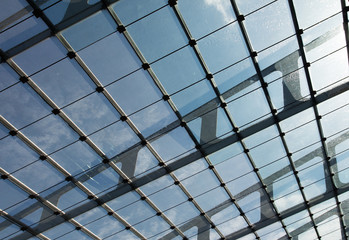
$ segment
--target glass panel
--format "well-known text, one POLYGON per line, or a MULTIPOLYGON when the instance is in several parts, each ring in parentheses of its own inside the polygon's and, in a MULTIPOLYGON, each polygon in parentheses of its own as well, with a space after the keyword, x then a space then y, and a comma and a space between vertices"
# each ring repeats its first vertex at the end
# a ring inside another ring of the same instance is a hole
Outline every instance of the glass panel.
POLYGON ((271 140, 265 143, 254 148, 250 148, 250 153, 254 162, 255 163, 257 168, 259 168, 268 164, 269 164, 274 161, 285 156, 286 156, 286 154, 281 138, 278 137, 271 140))
MULTIPOLYGON (((155 216, 145 221, 144 221, 134 226, 136 230, 138 230, 144 237, 149 238, 160 233, 161 232, 170 228, 170 226, 159 216, 155 216)), ((157 240, 159 237, 160 236, 157 236, 157 240)))
POLYGON ((242 36, 239 26, 237 22, 236 22, 206 37, 198 42, 199 47, 202 55, 210 71, 214 73, 236 62, 249 56, 248 50, 242 36))
POLYGON ((32 78, 47 95, 58 105, 62 107, 96 90, 92 81, 88 76, 81 68, 79 64, 74 60, 66 58, 50 67, 32 76, 32 78))
POLYGON ((31 75, 45 67, 50 65, 61 59, 66 57, 66 53, 67 51, 55 36, 50 38, 48 38, 34 46, 15 56, 13 59, 24 71, 27 75, 31 75))
POLYGON ((2 106, 0 110, 1 115, 17 128, 21 128, 51 113, 50 108, 28 85, 18 84, 7 89, 0 94, 0 105, 2 106), (21 96, 20 98, 17 96, 21 96))
POLYGON ((119 120, 120 115, 117 111, 105 97, 100 93, 94 93, 63 109, 70 119, 74 121, 77 126, 88 135, 110 124, 119 120))
POLYGON ((107 214, 106 210, 101 207, 96 207, 74 218, 77 221, 82 225, 85 225, 91 222, 92 222, 97 219, 101 218, 107 214))
POLYGON ((242 153, 227 160, 219 164, 215 165, 215 167, 223 181, 227 182, 240 177, 252 171, 253 169, 246 155, 242 153))
POLYGON ((201 158, 201 159, 195 161, 175 171, 174 172, 178 179, 179 180, 183 180, 188 178, 194 175, 207 169, 208 165, 205 159, 201 158))
POLYGON ((145 220, 150 218, 156 214, 155 210, 150 207, 145 201, 140 200, 128 206, 117 211, 118 214, 130 224, 133 225, 144 221, 145 220))
POLYGON ((341 6, 340 1, 324 0, 315 1, 311 1, 295 0, 294 3, 295 8, 300 28, 307 28, 316 23, 340 11, 341 11, 341 6))
POLYGON ((311 28, 306 30, 302 36, 305 47, 307 60, 310 62, 312 62, 344 46, 345 46, 345 35, 344 30, 342 26, 342 22, 343 20, 341 14, 337 14, 336 16, 332 17, 327 20, 323 22, 318 24, 311 28))
POLYGON ((173 185, 173 180, 169 175, 165 175, 163 176, 140 187, 140 188, 144 193, 145 195, 149 196, 152 194, 162 190, 168 187, 169 186, 173 185))
POLYGON ((244 139, 245 144, 251 148, 267 141, 279 135, 276 125, 273 125, 260 131, 244 139))
POLYGON ((69 172, 73 175, 77 175, 79 173, 87 170, 95 166, 101 162, 99 155, 90 147, 84 142, 78 141, 58 151, 51 155, 54 160, 69 172))
POLYGON ((282 213, 284 211, 300 204, 304 204, 304 200, 300 191, 298 190, 293 192, 278 199, 276 199, 274 200, 274 204, 276 207, 278 211, 282 213))
POLYGON ((10 236, 18 232, 22 233, 22 232, 19 227, 11 222, 8 221, 1 217, 0 220, 0 225, 4 225, 8 227, 6 227, 1 229, 0 234, 0 238, 2 239, 6 239, 6 237, 10 236))
POLYGON ((256 76, 256 72, 252 62, 251 57, 237 63, 226 69, 222 71, 215 74, 214 79, 220 91, 225 99, 227 99, 233 96, 249 86, 255 82, 258 81, 258 77, 256 76))
POLYGON ((263 89, 258 89, 254 91, 235 100, 228 103, 228 108, 232 115, 235 124, 239 127, 243 126, 269 113, 270 109, 268 103, 262 90, 263 89))
POLYGON ((177 108, 181 114, 181 115, 185 115, 205 104, 216 97, 216 95, 213 90, 213 89, 208 81, 204 80, 188 88, 183 90, 172 96, 172 99, 177 108))
POLYGON ((17 73, 8 65, 4 63, 1 63, 0 66, 0 91, 14 84, 19 82, 19 77, 17 73))
POLYGON ((130 118, 139 130, 145 138, 165 127, 178 119, 174 113, 172 109, 167 102, 160 101, 130 116, 130 118))
POLYGON ((114 169, 111 168, 107 168, 95 175, 90 177, 91 178, 83 182, 84 187, 85 186, 94 193, 97 194, 101 193, 101 192, 109 189, 116 186, 119 182, 120 180, 120 176, 116 173, 114 169))
POLYGON ((134 175, 138 177, 140 177, 144 174, 147 174, 151 170, 159 169, 160 167, 158 165, 159 162, 158 161, 155 157, 150 151, 147 147, 144 147, 140 149, 138 153, 137 158, 136 166, 134 175))
POLYGON ((190 47, 186 47, 170 55, 151 65, 152 68, 161 83, 164 87, 168 94, 172 95, 174 93, 197 82, 202 79, 205 78, 205 74, 201 66, 199 61, 196 56, 194 50, 190 47))
POLYGON ((111 6, 125 26, 149 14, 159 8, 160 8, 168 3, 168 1, 164 0, 149 0, 146 2, 142 0, 120 0, 111 6))
POLYGON ((285 138, 288 147, 290 152, 293 152, 320 141, 320 138, 317 125, 315 121, 306 124, 291 131, 286 133, 285 138), (305 132, 308 134, 303 134, 305 132))
POLYGON ((131 36, 146 59, 150 63, 167 54, 187 44, 188 40, 177 19, 174 12, 171 7, 167 6, 152 14, 129 26, 127 29, 131 36))
POLYGON ((15 205, 17 203, 26 199, 27 199, 28 195, 18 187, 7 180, 1 180, 0 183, 0 190, 1 196, 7 196, 6 198, 2 198, 2 199, 0 203, 0 209, 7 211, 8 208, 15 205))
POLYGON ((226 206, 231 204, 231 202, 230 198, 224 189, 220 187, 218 187, 201 195, 195 198, 196 201, 202 209, 206 212, 210 211, 214 211, 216 207, 224 205, 226 206))
POLYGON ((170 209, 164 212, 164 213, 172 222, 173 223, 178 226, 179 225, 199 215, 200 213, 196 207, 190 202, 185 202, 185 203, 170 209))
POLYGON ((64 22, 68 20, 72 21, 76 15, 80 15, 83 11, 85 11, 95 4, 100 2, 98 1, 100 0, 92 0, 94 1, 88 0, 90 1, 80 1, 76 2, 74 1, 70 2, 64 1, 60 1, 56 4, 49 8, 44 11, 44 13, 49 19, 53 24, 56 24, 64 22))
POLYGON ((64 181, 64 176, 61 174, 46 161, 38 161, 14 173, 13 176, 15 177, 24 183, 29 187, 35 191, 40 192, 53 186, 63 181, 64 181))
POLYGON ((89 240, 93 239, 91 238, 87 235, 82 232, 82 231, 75 230, 71 232, 56 239, 63 240, 69 240, 74 239, 85 240, 89 240))
POLYGON ((73 225, 71 223, 65 222, 48 230, 42 233, 47 237, 53 239, 66 234, 69 232, 73 231, 75 229, 73 225))
POLYGON ((203 1, 197 0, 188 0, 184 1, 178 1, 178 7, 193 37, 196 39, 200 38, 209 33, 235 20, 236 18, 230 3, 228 0, 223 0, 213 1, 207 0, 203 1))
POLYGON ((150 200, 162 211, 164 211, 176 206, 183 202, 187 201, 187 197, 184 193, 180 188, 179 186, 173 185, 169 187, 168 187, 163 190, 149 196, 150 200))
POLYGON ((108 202, 107 201, 107 205, 113 209, 113 210, 117 210, 129 205, 139 200, 139 194, 134 191, 131 191, 127 193, 108 202))
POLYGON ((246 216, 251 223, 256 223, 260 221, 261 219, 261 208, 265 207, 263 206, 261 206, 261 201, 264 199, 261 199, 261 194, 257 191, 254 192, 246 196, 239 200, 238 199, 238 203, 242 210, 246 215, 246 216))
POLYGON ((25 135, 44 151, 49 154, 73 142, 78 139, 78 135, 59 117, 55 115, 51 115, 29 126, 22 130, 22 133, 25 135), (59 131, 55 130, 59 129, 59 131))
POLYGON ((43 22, 41 18, 36 18, 35 16, 31 16, 31 17, 2 32, 0 34, 0 48, 4 51, 6 51, 20 44, 25 41, 42 32, 48 28, 46 24, 43 22))
POLYGON ((138 142, 139 140, 137 136, 125 122, 120 122, 120 121, 108 127, 101 130, 101 131, 97 132, 90 136, 91 140, 105 153, 107 157, 111 158, 132 146, 138 142))
POLYGON ((339 132, 343 131, 349 127, 347 116, 349 116, 349 105, 346 106, 341 108, 329 114, 322 116, 321 123, 324 136, 327 137, 339 132), (335 123, 337 124, 332 124, 335 123))
POLYGON ((204 171, 199 173, 193 176, 182 181, 182 183, 191 195, 195 197, 196 196, 212 189, 217 187, 221 184, 220 183, 214 173, 210 170, 206 170, 204 171))
POLYGON ((35 152, 28 148, 29 147, 18 138, 16 137, 8 137, 0 140, 0 167, 10 173, 15 171, 31 163, 39 158, 39 157, 35 152))
POLYGON ((282 1, 277 1, 258 11, 246 17, 244 22, 253 47, 256 51, 260 51, 265 48, 282 40, 290 36, 295 32, 292 19, 288 5, 288 2, 285 0, 280 0, 282 1))
POLYGON ((238 142, 237 142, 217 151, 210 155, 209 156, 210 162, 214 165, 218 164, 217 165, 221 162, 227 161, 228 160, 243 152, 243 149, 240 143, 238 142))
POLYGON ((349 68, 347 64, 337 64, 341 62, 343 63, 347 61, 348 57, 346 48, 344 48, 316 62, 311 65, 310 70, 314 90, 318 90, 331 84, 335 83, 339 80, 348 76, 349 74, 349 68))
POLYGON ((99 237, 104 239, 106 237, 112 235, 112 234, 124 229, 124 226, 113 217, 111 216, 106 216, 99 219, 98 220, 86 225, 85 227, 94 233, 99 237))
POLYGON ((263 0, 255 2, 252 3, 254 4, 251 4, 248 2, 244 0, 236 0, 236 3, 238 7, 240 12, 244 14, 247 14, 253 11, 255 11, 259 9, 273 1, 274 0, 263 0))
POLYGON ((141 67, 141 64, 139 59, 130 45, 122 34, 116 33, 105 38, 82 50, 79 53, 80 56, 89 68, 94 74, 102 83, 104 86, 112 82, 141 67))
POLYGON ((153 80, 147 72, 142 69, 137 71, 130 75, 108 86, 106 89, 122 108, 124 112, 128 115, 137 111, 161 99, 162 95, 160 91, 155 84, 153 80))
POLYGON ((156 151, 161 157, 164 161, 174 160, 175 158, 179 156, 183 157, 183 154, 188 154, 189 151, 195 148, 194 142, 193 142, 184 128, 180 127, 179 127, 151 142, 151 144, 156 151), (167 147, 170 146, 172 147, 167 147))
POLYGON ((286 132, 293 130, 299 127, 300 126, 305 124, 314 120, 315 118, 314 110, 311 108, 308 109, 293 115, 290 117, 280 122, 280 126, 283 131, 286 132))
POLYGON ((349 91, 347 91, 345 92, 340 94, 317 105, 318 107, 319 114, 323 116, 324 115, 338 108, 347 104, 348 104, 347 99, 349 99, 349 91))
POLYGON ((107 10, 102 10, 78 23, 68 28, 61 32, 62 36, 66 39, 70 46, 76 51, 78 51, 95 42, 116 31, 116 24, 107 10))
POLYGON ((258 186, 260 181, 259 180, 257 176, 254 172, 252 172, 238 178, 233 180, 233 181, 228 182, 227 186, 233 195, 234 196, 239 196, 237 197, 245 196, 255 190, 258 186))
POLYGON ((337 154, 334 159, 335 163, 333 167, 335 172, 337 172, 338 176, 339 177, 335 177, 335 181, 337 186, 341 186, 347 184, 349 181, 349 177, 348 173, 349 169, 349 160, 348 162, 349 156, 349 152, 348 145, 349 141, 347 138, 344 142, 344 140, 340 143, 335 146, 335 153, 337 154))
POLYGON ((128 230, 124 230, 124 231, 119 232, 115 234, 112 234, 112 235, 105 238, 103 239, 107 239, 109 240, 113 239, 128 240, 138 240, 139 238, 135 236, 132 232, 128 230))
POLYGON ((225 235, 227 235, 238 231, 244 228, 247 228, 248 226, 246 222, 242 216, 239 216, 235 218, 224 222, 218 225, 217 228, 225 235))
POLYGON ((0 23, 1 21, 0 30, 1 30, 9 25, 13 25, 11 24, 14 20, 15 21, 21 17, 25 14, 29 12, 31 12, 31 7, 25 8, 29 5, 28 4, 25 0, 2 0, 0 4, 0 23), (14 18, 14 19, 11 18, 15 17, 14 18))
POLYGON ((260 176, 262 177, 264 184, 268 185, 273 183, 278 178, 293 174, 293 172, 290 165, 289 161, 290 160, 286 157, 283 158, 278 160, 271 163, 260 168, 259 169, 260 176))

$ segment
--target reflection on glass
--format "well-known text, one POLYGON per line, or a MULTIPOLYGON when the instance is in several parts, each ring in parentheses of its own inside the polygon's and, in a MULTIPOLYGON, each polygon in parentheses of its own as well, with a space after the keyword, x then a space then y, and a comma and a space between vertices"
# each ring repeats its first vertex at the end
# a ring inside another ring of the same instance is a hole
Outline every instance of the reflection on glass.
POLYGON ((11 222, 8 221, 2 217, 0 219, 0 225, 4 224, 9 226, 5 228, 0 231, 0 238, 3 239, 7 239, 5 238, 9 236, 13 237, 16 232, 22 233, 22 232, 19 227, 11 222))
POLYGON ((225 203, 229 202, 230 205, 230 198, 224 189, 220 187, 218 187, 201 195, 195 198, 196 201, 201 208, 206 212, 210 210, 214 210, 214 208, 223 203, 225 203))
POLYGON ((53 239, 61 236, 64 235, 69 232, 73 231, 75 229, 73 225, 67 222, 65 222, 48 230, 42 233, 46 236, 53 239))
POLYGON ((116 31, 116 24, 107 10, 102 10, 78 23, 68 28, 61 32, 63 36, 67 41, 72 48, 76 51, 78 51, 95 42, 116 31))
POLYGON ((26 199, 27 199, 28 195, 23 191, 15 185, 8 181, 0 181, 0 192, 2 196, 8 196, 7 198, 3 198, 3 199, 0 203, 0 209, 5 210, 10 207, 17 203, 26 199))
POLYGON ((66 53, 67 51, 59 41, 56 37, 50 37, 28 49, 15 56, 13 59, 24 71, 27 75, 31 75, 39 70, 52 64, 61 59, 66 57, 66 53))
POLYGON ((310 68, 310 72, 312 79, 312 83, 314 90, 318 90, 336 82, 341 79, 347 77, 349 74, 349 69, 348 64, 337 64, 340 62, 344 62, 348 60, 347 48, 342 48, 344 49, 339 50, 324 58, 316 62, 311 64, 310 68))
POLYGON ((144 201, 140 200, 128 206, 117 211, 118 214, 125 219, 128 223, 133 225, 143 221, 143 220, 148 219, 156 214, 155 210, 154 210, 144 201))
POLYGON ((178 21, 174 12, 169 5, 154 13, 127 27, 127 29, 131 36, 146 59, 150 63, 167 54, 187 44, 188 40, 179 22, 178 21))
POLYGON ((164 0, 149 0, 145 2, 146 1, 140 0, 119 0, 121 1, 116 1, 116 3, 112 5, 111 5, 113 9, 116 13, 124 25, 127 25, 149 14, 159 8, 160 8, 168 3, 168 1, 164 0))
POLYGON ((196 196, 212 189, 217 187, 221 184, 220 183, 215 175, 211 170, 207 169, 207 170, 201 172, 193 176, 182 181, 182 183, 191 195, 195 197, 196 196), (200 184, 196 183, 200 182, 200 184))
POLYGON ((239 154, 243 152, 243 150, 242 145, 238 142, 237 142, 219 150, 210 155, 209 156, 210 162, 214 165, 227 160, 234 157, 239 154))
POLYGON ((99 237, 104 239, 106 237, 124 229, 124 227, 118 220, 111 216, 105 216, 93 222, 86 225, 85 226, 87 229, 94 233, 99 237))
POLYGON ((98 93, 94 93, 84 98, 63 109, 70 119, 74 121, 78 127, 88 135, 95 131, 100 129, 110 124, 119 120, 120 115, 117 111, 111 104, 104 96, 103 94, 98 93))
POLYGON ((162 95, 160 91, 155 84, 153 80, 148 73, 148 72, 141 69, 130 75, 110 85, 106 88, 110 94, 116 101, 120 105, 124 112, 128 115, 145 107, 161 99, 162 95))
POLYGON ((73 60, 67 58, 32 76, 33 81, 37 83, 42 90, 58 105, 61 107, 66 105, 96 90, 92 81, 88 76, 81 68, 79 64, 74 60, 73 60))
POLYGON ((172 94, 204 78, 205 78, 205 74, 201 66, 199 61, 196 56, 194 50, 188 46, 164 58, 159 61, 152 64, 151 66, 156 75, 161 83, 164 87, 168 94, 172 94))
POLYGON ((215 93, 214 93, 213 89, 208 81, 204 80, 197 83, 193 85, 188 88, 181 91, 172 96, 172 99, 178 110, 181 114, 181 115, 185 115, 205 104, 216 97, 215 93))
POLYGON ((167 102, 160 101, 130 116, 131 121, 132 121, 142 134, 145 138, 165 127, 171 123, 176 121, 178 118, 174 113, 172 109, 167 102))
MULTIPOLYGON (((159 216, 155 216, 134 226, 136 230, 138 230, 142 235, 148 239, 157 234, 162 233, 166 230, 170 228, 170 226, 159 216)), ((160 235, 155 238, 155 239, 159 239, 161 237, 160 235)))
POLYGON ((195 148, 194 142, 193 142, 184 128, 180 127, 179 127, 166 134, 151 142, 151 144, 156 151, 161 157, 164 161, 167 161, 172 160, 177 157, 183 154, 187 154, 188 152, 189 151, 195 148), (167 147, 170 146, 172 147, 167 147))
POLYGON ((236 22, 206 37, 198 42, 198 46, 203 57, 210 71, 214 73, 240 60, 245 58, 249 55, 247 47, 244 43, 243 38, 238 23, 236 22))
POLYGON ((29 187, 35 191, 40 192, 46 189, 51 187, 56 184, 64 181, 64 176, 60 173, 46 161, 38 161, 14 173, 13 176, 15 177, 24 183, 29 187))
POLYGON ((182 203, 186 201, 187 201, 187 197, 184 193, 179 187, 180 186, 173 185, 171 186, 166 188, 156 193, 149 196, 150 200, 162 211, 164 211, 182 203))
POLYGON ((248 94, 228 103, 228 108, 236 125, 240 127, 253 121, 269 113, 270 109, 267 101, 262 89, 261 88, 253 91, 248 94))
POLYGON ((260 8, 261 8, 266 5, 274 1, 272 0, 263 0, 257 1, 252 4, 247 1, 243 0, 237 0, 235 1, 238 7, 239 11, 243 14, 247 14, 260 8))
POLYGON ((39 156, 17 137, 6 137, 0 141, 0 167, 6 171, 10 173, 27 165, 31 163, 39 158, 39 156))
POLYGON ((278 129, 277 129, 276 125, 273 125, 260 131, 244 139, 245 144, 251 148, 267 141, 279 135, 278 129))
POLYGON ((316 23, 340 11, 341 11, 341 6, 340 1, 324 0, 315 1, 311 1, 295 0, 294 3, 296 13, 300 28, 307 28, 316 23))
POLYGON ((52 112, 50 108, 28 85, 18 84, 7 89, 0 94, 0 105, 1 103, 0 114, 6 119, 17 128, 21 128, 39 119, 44 116, 48 115, 52 112))
POLYGON ((293 192, 278 199, 276 199, 274 200, 274 204, 279 212, 282 212, 291 208, 298 205, 299 204, 304 203, 304 200, 300 191, 298 190, 293 192))
POLYGON ((322 128, 324 136, 327 137, 342 131, 348 129, 349 125, 348 121, 347 116, 349 116, 349 105, 346 106, 341 108, 326 115, 322 116, 321 121, 322 128), (332 124, 335 122, 337 124, 332 124))
POLYGON ((133 240, 138 240, 139 238, 132 233, 132 232, 128 230, 123 230, 125 231, 121 231, 115 234, 113 234, 103 239, 109 240, 116 239, 133 240))
POLYGON ((186 202, 178 206, 172 208, 164 212, 164 213, 174 224, 178 226, 179 225, 199 215, 200 213, 193 203, 190 202, 186 202))
POLYGON ((82 183, 91 191, 96 194, 98 194, 113 187, 116 187, 120 180, 120 176, 116 173, 114 169, 110 168, 108 168, 104 170, 95 175, 92 176, 87 180, 82 183))
POLYGON ((111 158, 132 146, 138 142, 139 140, 137 136, 126 123, 120 121, 99 131, 90 136, 91 140, 105 153, 107 157, 111 158))
POLYGON ((117 32, 103 39, 80 51, 79 54, 85 63, 94 74, 102 83, 104 86, 116 80, 141 67, 141 64, 139 59, 132 48, 123 35, 117 32))
POLYGON ((82 231, 75 230, 71 232, 56 239, 63 240, 69 240, 74 239, 85 240, 89 240, 93 239, 91 238, 87 235, 82 232, 82 231))
POLYGON ((169 186, 173 185, 173 179, 169 175, 165 175, 161 177, 142 186, 140 188, 144 194, 148 196, 154 193, 164 189, 168 187, 169 186))
POLYGON ((6 51, 20 44, 25 41, 42 32, 48 28, 41 18, 36 18, 35 16, 31 16, 31 17, 17 24, 11 28, 8 29, 3 32, 0 33, 0 46, 1 50, 6 51))
POLYGON ((215 166, 216 169, 222 178, 224 182, 227 182, 240 177, 252 171, 253 169, 247 157, 244 153, 235 156, 227 160, 216 165, 215 166))
POLYGON ((193 37, 196 39, 200 38, 209 33, 217 29, 226 24, 230 23, 236 19, 231 4, 228 0, 215 0, 217 1, 206 0, 202 1, 198 0, 188 0, 184 1, 178 1, 178 7, 185 21, 189 28, 189 30, 193 37))
POLYGON ((260 51, 265 48, 282 40, 294 34, 295 32, 291 15, 288 5, 288 2, 285 0, 275 1, 275 2, 260 10, 246 17, 244 22, 253 47, 256 51, 260 51))
POLYGON ((19 82, 19 77, 17 73, 8 65, 4 63, 1 63, 0 66, 0 91, 14 84, 19 82))

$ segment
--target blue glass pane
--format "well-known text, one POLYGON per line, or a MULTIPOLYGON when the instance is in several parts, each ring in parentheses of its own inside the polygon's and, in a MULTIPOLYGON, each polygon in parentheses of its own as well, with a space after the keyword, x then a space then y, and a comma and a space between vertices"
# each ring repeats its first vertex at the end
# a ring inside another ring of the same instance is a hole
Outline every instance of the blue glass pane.
POLYGON ((27 165, 39 158, 38 154, 33 151, 24 143, 19 138, 15 137, 6 137, 0 141, 0 167, 6 171, 10 173, 27 165))
POLYGON ((267 141, 279 135, 278 129, 277 129, 276 125, 273 125, 260 131, 244 139, 244 142, 251 148, 267 141))
MULTIPOLYGON (((245 190, 248 189, 253 186, 255 188, 257 183, 258 184, 259 184, 259 180, 256 174, 257 173, 251 172, 249 173, 244 175, 231 181, 227 184, 228 189, 230 190, 234 197, 235 195, 240 196, 243 191, 243 194, 245 190)), ((248 190, 249 193, 252 190, 248 190)))
POLYGON ((269 109, 268 103, 262 89, 258 89, 246 95, 228 103, 228 108, 236 125, 239 127, 243 126, 257 119, 266 115, 270 112, 270 107, 269 109))
POLYGON ((195 198, 196 201, 201 208, 206 212, 212 210, 214 211, 214 209, 223 203, 230 204, 230 198, 224 189, 220 187, 218 187, 206 193, 195 198))
POLYGON ((51 115, 29 126, 22 130, 22 133, 28 137, 31 140, 38 146, 48 154, 49 154, 60 148, 65 146, 77 140, 79 136, 59 117, 55 115, 51 115), (55 130, 59 129, 59 131, 55 130))
POLYGON ((155 84, 153 80, 147 72, 142 69, 108 86, 106 89, 121 107, 126 114, 130 114, 141 109, 146 106, 155 102, 160 99, 161 99, 162 95, 160 91, 155 84))
POLYGON ((140 61, 132 48, 123 35, 118 33, 115 33, 105 38, 82 50, 79 53, 80 56, 97 78, 101 81, 104 86, 112 82, 141 67, 140 61))
POLYGON ((74 230, 75 229, 73 225, 67 222, 65 222, 48 230, 42 233, 46 236, 53 239, 63 235, 69 232, 74 230))
POLYGON ((75 60, 72 60, 67 58, 32 76, 32 78, 47 95, 58 105, 62 107, 92 92, 96 89, 92 81, 75 60))
POLYGON ((183 154, 185 154, 189 151, 195 148, 195 145, 184 128, 180 127, 179 127, 151 142, 151 144, 164 161, 168 161, 173 159, 183 154), (172 146, 170 147, 167 146, 172 146))
POLYGON ((110 124, 119 121, 120 115, 117 111, 105 97, 102 93, 94 93, 64 108, 64 112, 67 114, 70 119, 74 121, 77 126, 88 135, 110 124))
POLYGON ((175 225, 179 225, 199 215, 200 214, 199 210, 195 207, 193 203, 189 202, 186 202, 182 204, 164 212, 164 213, 175 225))
POLYGON ((116 31, 116 24, 107 10, 102 10, 78 23, 64 30, 61 34, 75 51, 78 51, 95 42, 116 31))
POLYGON ((170 124, 170 123, 174 122, 178 119, 174 112, 167 102, 160 101, 130 116, 131 121, 133 122, 143 135, 145 137, 147 137, 170 124))
POLYGON ((307 28, 312 25, 340 11, 341 11, 341 6, 340 1, 323 0, 315 1, 309 1, 295 0, 294 3, 295 8, 300 28, 307 28))
POLYGON ((76 175, 81 172, 85 171, 91 168, 100 163, 101 163, 101 159, 97 153, 90 148, 85 142, 78 141, 73 144, 66 147, 58 151, 51 155, 53 159, 72 175, 76 175))
POLYGON ((117 174, 115 170, 111 168, 107 168, 99 173, 93 176, 92 176, 87 180, 83 182, 84 187, 85 186, 91 191, 96 194, 98 194, 113 187, 116 187, 120 180, 120 176, 117 174))
POLYGON ((58 238, 56 239, 63 240, 69 240, 74 239, 85 240, 89 240, 93 239, 91 238, 87 235, 81 231, 76 230, 74 231, 73 231, 69 233, 58 238))
POLYGON ((99 237, 104 239, 104 238, 113 234, 119 231, 124 229, 124 226, 114 218, 110 216, 106 216, 85 226, 87 229, 94 233, 99 237))
POLYGON ((19 227, 11 222, 8 221, 1 217, 0 220, 0 225, 8 225, 7 227, 3 228, 2 229, 0 232, 0 237, 1 239, 5 239, 8 236, 15 234, 17 232, 22 232, 19 227))
POLYGON ((14 205, 19 202, 24 200, 27 199, 28 195, 29 194, 27 194, 15 185, 10 182, 11 181, 5 180, 1 180, 0 183, 0 190, 1 196, 7 196, 7 197, 2 199, 0 203, 0 208, 3 210, 7 211, 6 209, 14 205))
POLYGON ((127 240, 138 240, 139 238, 130 231, 129 230, 126 230, 119 232, 108 237, 107 237, 103 239, 110 240, 114 239, 127 240))
POLYGON ((276 199, 275 198, 274 203, 276 207, 279 212, 282 212, 293 207, 298 205, 302 203, 304 203, 304 199, 300 191, 298 190, 293 192, 278 199, 276 199))
POLYGON ((29 187, 35 191, 40 192, 57 184, 64 181, 64 176, 60 173, 47 162, 45 161, 38 161, 14 173, 13 176, 15 177, 24 183, 29 187))
POLYGON ((90 136, 91 140, 110 158, 118 154, 127 149, 135 144, 140 141, 137 136, 125 122, 120 122, 120 121, 102 130, 97 132, 90 136))
POLYGON ((184 1, 178 1, 178 7, 193 37, 197 39, 202 37, 207 34, 217 29, 226 24, 230 23, 236 19, 230 1, 226 0, 207 1, 193 0, 188 0, 184 1))
POLYGON ((8 65, 4 63, 1 63, 0 66, 0 90, 2 90, 18 82, 19 78, 18 74, 8 65))
POLYGON ((138 153, 137 158, 136 166, 134 175, 137 177, 139 177, 143 175, 142 173, 147 174, 149 173, 149 170, 154 170, 160 168, 158 165, 159 162, 158 161, 148 148, 144 147, 140 149, 138 153))
POLYGON ((14 19, 11 22, 10 18, 13 16, 19 16, 16 19, 21 16, 21 15, 31 11, 32 10, 29 6, 28 9, 29 10, 23 9, 28 6, 28 3, 24 0, 2 0, 0 4, 0 23, 1 21, 0 30, 1 30, 11 23, 14 19), (24 13, 21 12, 23 11, 24 13))
POLYGON ((214 165, 219 164, 219 163, 227 160, 234 157, 239 154, 243 152, 243 149, 240 143, 234 143, 213 153, 214 154, 209 155, 210 162, 214 165))
POLYGON ((23 21, 8 29, 3 32, 0 33, 0 48, 5 51, 6 51, 19 44, 42 32, 48 28, 41 18, 37 18, 33 16, 23 21))
MULTIPOLYGON (((136 230, 137 230, 147 238, 149 238, 162 232, 170 228, 170 226, 159 216, 155 216, 145 221, 144 221, 134 226, 136 230)), ((158 236, 155 238, 157 239, 160 237, 158 236)))
POLYGON ((131 191, 118 197, 108 202, 107 201, 107 205, 113 209, 114 211, 120 209, 133 203, 139 200, 140 197, 139 194, 134 191, 131 191))
POLYGON ((174 172, 178 180, 183 180, 189 178, 189 177, 207 169, 208 165, 206 160, 202 158, 199 159, 175 171, 174 172))
POLYGON ((150 218, 156 214, 155 210, 154 210, 144 201, 140 200, 124 208, 117 211, 118 214, 122 217, 130 224, 136 224, 150 218))
POLYGON ((203 105, 216 97, 216 95, 212 87, 208 81, 207 80, 203 80, 190 87, 179 92, 172 96, 172 99, 177 108, 182 115, 185 115, 189 113, 203 105))
POLYGON ((208 170, 206 170, 195 175, 182 181, 182 183, 191 195, 195 197, 196 196, 214 188, 219 187, 220 183, 215 175, 212 171, 207 169, 208 170), (199 185, 196 183, 200 182, 201 184, 199 185))
POLYGON ((17 128, 22 128, 28 124, 33 122, 51 113, 50 107, 45 103, 28 85, 18 84, 7 89, 0 94, 0 104, 1 106, 0 111, 1 115, 17 128), (20 98, 17 96, 21 96, 20 98))
POLYGON ((294 34, 295 32, 291 15, 288 5, 288 2, 285 0, 276 1, 270 5, 246 17, 244 22, 253 47, 256 51, 260 51, 265 48, 282 40, 294 34))
POLYGON ((186 47, 170 55, 151 65, 152 68, 161 83, 164 87, 168 94, 172 94, 204 78, 205 78, 205 74, 201 66, 199 61, 196 56, 195 53, 191 47, 186 47))
POLYGON ((81 214, 74 218, 77 221, 82 225, 85 225, 99 218, 101 218, 107 214, 107 211, 101 207, 96 207, 86 212, 81 214))
POLYGON ((149 196, 150 200, 162 211, 164 211, 176 206, 183 202, 187 201, 187 197, 184 193, 179 187, 180 186, 173 185, 169 187, 168 187, 163 190, 149 196))
POLYGON ((244 43, 242 34, 239 27, 238 23, 236 22, 204 38, 198 42, 198 46, 205 61, 210 71, 214 73, 248 56, 249 56, 248 50, 245 43, 244 43))
POLYGON ((168 1, 164 0, 149 0, 145 2, 146 1, 140 0, 121 0, 113 4, 112 7, 124 25, 127 25, 137 20, 161 7, 162 7, 168 3, 168 1))
POLYGON ((34 46, 15 56, 13 59, 24 71, 27 75, 31 75, 45 67, 46 67, 65 57, 67 52, 67 51, 56 37, 48 38, 34 46))
POLYGON ((150 63, 167 54, 187 44, 188 41, 182 28, 180 24, 177 19, 175 14, 171 7, 168 6, 156 12, 127 27, 127 29, 131 36, 146 59, 150 63))
POLYGON ((274 0, 261 0, 253 2, 253 4, 250 3, 250 2, 243 0, 236 0, 236 3, 240 12, 243 14, 246 14, 251 13, 251 12, 263 7, 264 6, 273 1, 274 0))

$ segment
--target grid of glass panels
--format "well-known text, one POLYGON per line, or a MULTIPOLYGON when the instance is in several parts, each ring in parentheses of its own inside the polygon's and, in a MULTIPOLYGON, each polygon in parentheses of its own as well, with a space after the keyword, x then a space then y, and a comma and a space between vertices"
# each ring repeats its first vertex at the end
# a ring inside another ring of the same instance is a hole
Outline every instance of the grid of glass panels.
POLYGON ((347 239, 348 209, 349 90, 348 47, 348 2, 344 0, 303 1, 299 0, 270 0, 255 2, 251 0, 169 0, 89 0, 68 1, 56 0, 5 0, 0 3, 0 175, 0 239, 269 239, 347 239))

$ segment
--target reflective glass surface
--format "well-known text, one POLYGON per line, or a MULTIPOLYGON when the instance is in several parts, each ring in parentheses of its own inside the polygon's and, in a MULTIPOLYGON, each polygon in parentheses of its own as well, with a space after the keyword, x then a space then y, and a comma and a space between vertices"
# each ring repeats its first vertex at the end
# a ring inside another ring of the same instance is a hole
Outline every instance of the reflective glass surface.
POLYGON ((348 2, 343 0, 258 0, 147 0, 76 0, 72 1, 50 0, 2 0, 0 7, 0 238, 16 240, 31 239, 196 239, 281 240, 285 239, 328 240, 347 239, 349 174, 349 117, 348 22, 348 2))

